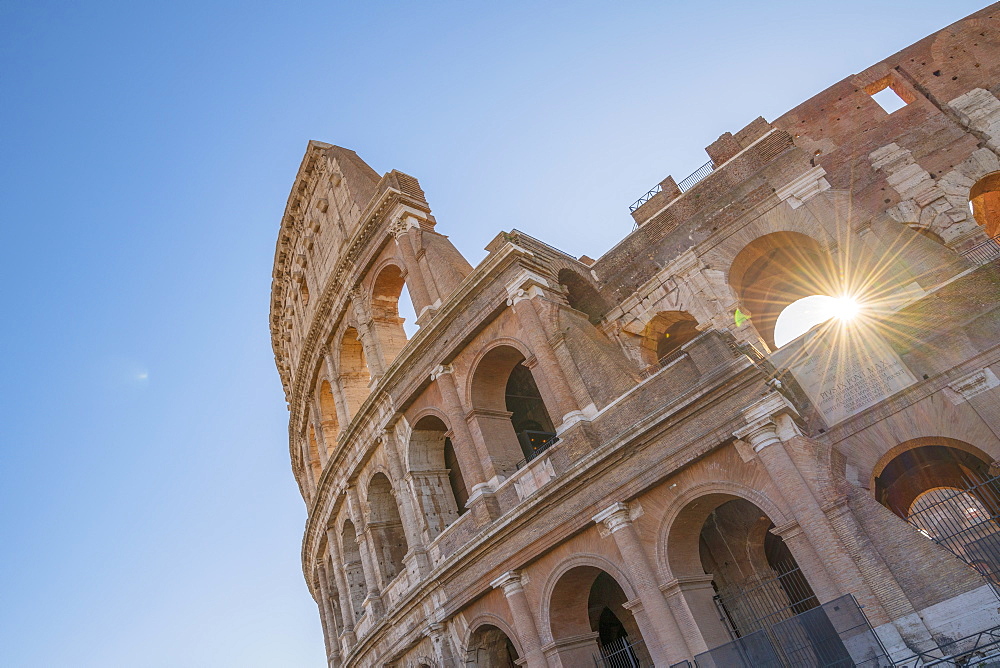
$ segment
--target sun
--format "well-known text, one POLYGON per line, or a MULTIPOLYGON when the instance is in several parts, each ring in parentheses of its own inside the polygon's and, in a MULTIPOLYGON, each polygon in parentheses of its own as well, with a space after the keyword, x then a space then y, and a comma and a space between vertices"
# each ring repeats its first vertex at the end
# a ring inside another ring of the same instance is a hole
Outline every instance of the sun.
POLYGON ((835 319, 845 324, 856 318, 862 311, 861 301, 851 295, 843 295, 836 297, 825 295, 812 295, 798 300, 788 305, 780 314, 775 324, 774 333, 775 346, 781 347, 820 324, 835 319))

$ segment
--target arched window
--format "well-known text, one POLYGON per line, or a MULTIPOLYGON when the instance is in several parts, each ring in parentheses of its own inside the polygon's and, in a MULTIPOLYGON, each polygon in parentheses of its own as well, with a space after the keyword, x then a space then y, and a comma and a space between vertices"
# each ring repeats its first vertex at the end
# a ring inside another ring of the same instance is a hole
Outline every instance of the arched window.
POLYGON ((328 454, 332 453, 335 447, 339 433, 339 423, 337 415, 336 405, 331 385, 328 381, 322 380, 320 387, 319 396, 321 419, 321 425, 328 454))
POLYGON ((464 659, 464 665, 485 668, 515 668, 519 657, 513 642, 502 630, 493 625, 487 624, 478 627, 472 635, 464 659))
POLYGON ((644 329, 642 341, 642 349, 643 359, 647 365, 655 365, 669 362, 674 354, 685 344, 689 342, 699 335, 695 318, 685 311, 668 311, 659 313, 651 319, 644 329))
POLYGON ((408 341, 407 331, 405 325, 406 319, 400 315, 404 305, 412 312, 412 304, 400 268, 395 265, 387 265, 378 274, 373 284, 371 308, 374 331, 378 337, 386 365, 390 365, 408 341))
POLYGON ((363 345, 355 328, 347 327, 342 337, 340 349, 340 377, 349 413, 351 417, 355 415, 369 395, 370 374, 365 357, 363 345))
MULTIPOLYGON (((711 577, 715 597, 694 591, 682 592, 698 622, 699 629, 709 646, 720 645, 735 637, 743 637, 818 606, 819 601, 807 576, 800 568, 789 548, 779 536, 773 533, 774 523, 764 510, 748 500, 723 493, 710 493, 691 500, 673 522, 668 536, 667 553, 675 577, 711 577)), ((820 665, 837 665, 850 657, 834 634, 828 643, 824 640, 820 665)))
POLYGON ((600 323, 604 314, 609 310, 608 304, 590 282, 575 272, 568 269, 561 269, 558 274, 558 282, 566 288, 568 302, 571 307, 586 314, 590 322, 596 325, 600 323))
POLYGON ((468 492, 450 440, 446 435, 448 430, 443 421, 434 415, 424 417, 417 422, 411 434, 408 452, 409 469, 421 509, 426 519, 429 534, 428 539, 432 540, 466 510, 465 505, 468 498, 468 492))
POLYGON ((994 172, 983 177, 971 188, 969 196, 972 212, 975 219, 980 225, 984 227, 987 235, 992 238, 1000 235, 1000 172, 994 172))
POLYGON ((344 563, 345 575, 356 622, 364 612, 363 604, 367 591, 362 560, 356 532, 353 522, 348 520, 343 524, 342 535, 342 555, 344 563))
POLYGON ((403 571, 403 558, 407 552, 408 548, 395 496, 388 478, 383 473, 376 473, 369 484, 367 501, 369 508, 369 516, 368 525, 371 530, 374 541, 375 557, 386 583, 403 571))
POLYGON ((628 598, 618 581, 607 572, 594 566, 576 566, 563 574, 553 588, 549 608, 549 625, 557 646, 561 665, 581 666, 586 664, 588 658, 598 655, 605 657, 605 665, 618 666, 653 666, 654 662, 647 650, 633 614, 626 606, 628 598), (586 645, 580 646, 580 639, 589 636, 593 639, 586 645), (577 641, 572 643, 559 643, 571 638, 577 641))
POLYGON ((510 475, 522 460, 529 461, 555 441, 555 430, 530 369, 524 363, 526 358, 520 351, 510 345, 500 345, 490 350, 480 361, 473 375, 471 391, 472 404, 476 421, 497 473, 504 476, 510 475))
MULTIPOLYGON (((837 271, 828 254, 816 240, 798 232, 776 232, 756 239, 737 254, 730 269, 729 280, 741 303, 741 311, 749 315, 758 332, 767 344, 773 349, 802 334, 815 324, 803 320, 801 325, 782 329, 782 341, 776 341, 775 329, 779 317, 786 308, 804 298, 817 296, 837 300, 853 300, 848 277, 837 271)), ((799 321, 799 317, 794 309, 787 321, 796 325, 799 321)))
POLYGON ((1000 479, 990 475, 990 468, 985 460, 968 450, 950 445, 944 440, 940 444, 922 445, 906 450, 889 461, 875 477, 875 498, 927 537, 946 548, 985 577, 995 586, 1000 587, 1000 552, 995 547, 1000 544, 1000 479))

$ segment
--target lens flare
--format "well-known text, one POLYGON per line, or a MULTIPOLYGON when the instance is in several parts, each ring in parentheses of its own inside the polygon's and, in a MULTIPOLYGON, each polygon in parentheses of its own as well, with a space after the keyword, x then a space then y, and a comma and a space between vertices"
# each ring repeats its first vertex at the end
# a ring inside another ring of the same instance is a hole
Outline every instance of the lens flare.
POLYGON ((848 295, 837 297, 826 295, 813 295, 798 300, 788 305, 780 314, 775 324, 774 337, 776 346, 780 347, 804 334, 816 326, 833 319, 846 323, 857 317, 861 311, 861 304, 855 297, 848 295))

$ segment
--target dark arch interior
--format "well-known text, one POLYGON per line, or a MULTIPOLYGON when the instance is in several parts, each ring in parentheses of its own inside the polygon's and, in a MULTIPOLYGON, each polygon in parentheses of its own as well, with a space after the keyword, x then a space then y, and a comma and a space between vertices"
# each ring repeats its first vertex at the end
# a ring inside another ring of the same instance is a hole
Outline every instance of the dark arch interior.
POLYGON ((568 269, 561 269, 558 275, 558 282, 565 287, 567 292, 567 301, 571 307, 586 314, 590 322, 596 325, 600 323, 603 316, 609 309, 608 304, 590 282, 575 272, 568 269))
POLYGON ((507 635, 496 626, 487 624, 479 627, 472 635, 464 660, 466 666, 476 666, 482 668, 515 668, 519 656, 513 643, 507 635))
POLYGON ((742 637, 817 606, 819 601, 785 543, 770 531, 775 525, 756 505, 743 499, 734 499, 717 506, 704 522, 699 537, 701 561, 705 573, 713 575, 712 584, 717 593, 715 603, 732 635, 742 637))
POLYGON ((511 412, 511 421, 523 454, 529 461, 539 452, 545 448, 555 435, 555 430, 531 372, 523 363, 518 363, 511 371, 505 387, 505 401, 506 409, 511 412))

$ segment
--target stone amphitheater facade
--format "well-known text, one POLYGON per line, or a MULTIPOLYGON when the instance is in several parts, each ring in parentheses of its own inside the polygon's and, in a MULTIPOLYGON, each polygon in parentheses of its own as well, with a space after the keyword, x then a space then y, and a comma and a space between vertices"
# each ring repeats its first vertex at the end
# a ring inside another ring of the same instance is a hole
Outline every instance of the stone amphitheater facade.
POLYGON ((275 358, 288 403, 290 460, 308 512, 301 552, 306 583, 319 608, 330 666, 592 666, 616 646, 638 665, 672 666, 849 594, 857 601, 888 654, 898 658, 923 651, 944 652, 948 643, 1000 624, 993 563, 942 540, 913 519, 930 492, 954 490, 967 511, 992 516, 980 547, 993 540, 1000 498, 975 486, 996 478, 1000 439, 1000 7, 995 4, 834 85, 772 122, 759 118, 707 147, 712 163, 679 186, 670 176, 633 206, 634 229, 599 259, 575 258, 516 229, 496 235, 476 268, 440 233, 418 179, 394 170, 381 177, 351 150, 310 141, 281 222, 273 273, 270 322, 275 358), (830 322, 778 347, 773 334, 781 310, 802 297, 848 290, 864 302, 863 318, 830 322), (417 333, 407 339, 397 301, 408 292, 417 315, 417 333), (889 114, 872 98, 881 91, 893 91, 905 105, 889 114))

